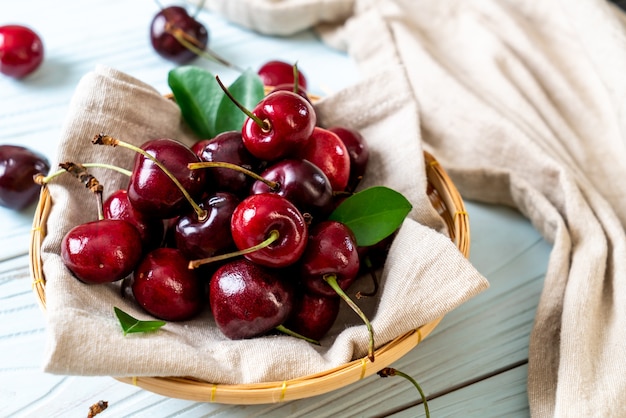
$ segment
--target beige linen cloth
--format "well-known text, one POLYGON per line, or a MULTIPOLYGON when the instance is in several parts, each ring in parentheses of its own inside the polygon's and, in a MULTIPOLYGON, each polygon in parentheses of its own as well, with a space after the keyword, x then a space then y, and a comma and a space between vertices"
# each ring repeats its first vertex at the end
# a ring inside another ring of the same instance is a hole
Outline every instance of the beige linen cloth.
MULTIPOLYGON (((554 244, 530 342, 528 388, 531 413, 537 417, 626 417, 626 206, 626 35, 624 15, 618 8, 602 0, 396 0, 316 1, 208 0, 208 7, 260 32, 288 33, 316 24, 328 41, 347 50, 367 78, 379 75, 373 89, 393 81, 379 72, 397 64, 404 66, 413 97, 409 106, 417 105, 423 145, 439 157, 466 198, 514 206, 527 216, 543 235, 554 244)), ((364 107, 376 104, 363 101, 364 107)))
MULTIPOLYGON (((182 323, 169 323, 156 333, 123 335, 112 309, 115 305, 139 319, 151 319, 130 300, 121 298, 119 283, 108 285, 85 285, 74 279, 64 267, 59 255, 61 238, 74 225, 97 218, 96 200, 86 188, 71 176, 59 176, 49 184, 53 204, 48 223, 48 233, 41 247, 46 285, 48 329, 45 363, 45 371, 62 374, 123 376, 191 376, 214 383, 244 383, 281 381, 327 370, 367 355, 368 333, 360 319, 344 304, 338 321, 319 347, 292 337, 277 335, 248 340, 230 341, 216 328, 207 306, 200 318, 182 323)), ((363 298, 358 302, 372 321, 377 346, 420 326, 439 318, 488 286, 487 282, 462 255, 444 232, 444 224, 428 200, 417 109, 407 80, 398 69, 390 69, 385 89, 371 88, 371 84, 363 83, 324 99, 316 106, 321 119, 335 123, 358 127, 368 141, 372 155, 364 186, 384 184, 404 194, 415 206, 397 235, 381 278, 380 298, 363 298), (388 147, 391 137, 397 146, 388 147), (375 104, 365 109, 362 102, 375 104)), ((59 161, 100 162, 131 168, 135 153, 126 149, 91 145, 94 134, 102 132, 136 145, 157 137, 175 138, 188 144, 196 140, 183 125, 177 105, 149 86, 114 69, 100 66, 82 79, 75 92, 63 131, 57 157, 59 161)), ((128 184, 126 176, 106 169, 90 169, 104 185, 105 195, 128 184)), ((361 283, 363 289, 371 289, 372 283, 365 279, 361 283)), ((360 288, 350 288, 351 295, 360 288)))

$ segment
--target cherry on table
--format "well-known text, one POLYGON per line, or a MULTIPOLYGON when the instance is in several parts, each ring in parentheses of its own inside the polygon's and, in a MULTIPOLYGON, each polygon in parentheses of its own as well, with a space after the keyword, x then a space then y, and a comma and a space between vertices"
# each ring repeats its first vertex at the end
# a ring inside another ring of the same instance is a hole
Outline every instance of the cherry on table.
POLYGON ((162 9, 154 16, 150 26, 150 37, 151 43, 156 52, 163 57, 179 64, 185 64, 197 57, 197 54, 181 43, 177 37, 183 37, 200 50, 204 50, 208 44, 209 38, 208 31, 204 25, 188 13, 186 9, 180 6, 170 6, 162 9))
POLYGON ((0 145, 0 206, 15 210, 20 210, 35 202, 40 192, 40 187, 32 178, 38 174, 47 174, 50 168, 49 163, 46 157, 39 153, 22 146, 14 145, 0 145))
POLYGON ((34 31, 26 26, 14 24, 15 25, 8 25, 0 26, 0 73, 4 74, 11 77, 20 79, 25 77, 37 69, 43 61, 44 57, 44 48, 43 43, 39 35, 34 31))

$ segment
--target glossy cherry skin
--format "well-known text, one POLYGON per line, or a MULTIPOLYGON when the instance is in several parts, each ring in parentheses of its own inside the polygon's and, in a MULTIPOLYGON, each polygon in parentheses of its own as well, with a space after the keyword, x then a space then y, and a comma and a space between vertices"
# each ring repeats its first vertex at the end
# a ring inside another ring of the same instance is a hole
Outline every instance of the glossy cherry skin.
POLYGON ((273 329, 284 322, 289 316, 293 307, 294 299, 293 286, 283 278, 279 269, 269 269, 245 259, 240 258, 232 261, 220 267, 212 276, 209 287, 209 300, 213 316, 218 327, 227 338, 234 339, 241 339, 250 338, 262 335, 273 329))
POLYGON ((7 25, 5 26, 0 26, 0 73, 19 79, 25 77, 37 69, 41 64, 44 58, 44 47, 41 39, 38 34, 31 29, 21 25, 7 25))
POLYGON ((61 256, 64 263, 77 279, 85 283, 94 284, 108 283, 123 279, 131 273, 139 261, 142 254, 142 243, 140 235, 136 228, 125 220, 104 219, 81 224, 74 227, 64 236, 61 246, 61 256))
POLYGON ((350 160, 350 178, 348 184, 348 190, 354 191, 364 175, 369 161, 369 157, 370 153, 368 145, 364 137, 357 130, 339 126, 329 127, 328 130, 336 134, 343 142, 348 152, 350 160))
POLYGON ((272 89, 268 94, 278 91, 286 91, 295 92, 308 101, 311 102, 309 95, 305 89, 300 85, 297 86, 297 90, 294 90, 294 83, 292 82, 290 83, 285 83, 273 86, 272 89))
POLYGON ((303 213, 308 213, 314 216, 329 214, 332 205, 333 195, 329 180, 319 167, 306 160, 294 159, 284 159, 268 167, 261 175, 264 179, 280 183, 278 189, 273 191, 266 183, 259 180, 254 182, 251 189, 251 194, 268 193, 274 193, 286 198, 291 202, 303 213))
MULTIPOLYGON (((280 60, 272 60, 263 64, 257 71, 258 75, 266 86, 277 86, 281 84, 289 84, 294 85, 294 65, 280 60)), ((298 68, 298 83, 305 91, 307 87, 307 80, 304 74, 298 68)))
POLYGON ((204 289, 194 270, 188 268, 188 260, 178 249, 161 247, 154 250, 146 255, 135 269, 132 282, 132 291, 135 299, 144 310, 156 317, 168 321, 181 321, 191 319, 199 313, 204 303, 204 289))
MULTIPOLYGON (((128 187, 128 197, 131 203, 135 208, 148 216, 165 219, 178 215, 188 204, 182 192, 172 180, 151 159, 137 153, 128 187)), ((192 170, 187 167, 189 163, 201 161, 190 148, 175 140, 166 138, 161 138, 148 141, 140 147, 157 159, 162 164, 175 176, 192 198, 200 198, 204 192, 206 185, 206 173, 202 170, 192 170)))
MULTIPOLYGON (((230 163, 254 172, 258 172, 263 163, 249 152, 244 145, 241 132, 229 131, 217 135, 211 140, 207 141, 202 149, 198 154, 203 161, 212 162, 225 162, 230 163)), ((216 186, 214 187, 218 190, 231 192, 241 196, 248 193, 253 180, 250 176, 242 172, 229 168, 207 168, 207 174, 209 181, 216 186)))
POLYGON ((164 237, 164 224, 160 219, 149 217, 144 214, 133 207, 128 198, 128 193, 126 189, 119 189, 108 196, 103 203, 103 214, 106 219, 122 219, 132 224, 139 231, 145 252, 151 250, 161 245, 164 237))
POLYGON ((163 9, 155 15, 151 23, 150 30, 150 37, 151 43, 156 52, 164 58, 179 64, 187 63, 198 56, 182 44, 176 39, 172 33, 173 30, 178 30, 190 38, 191 43, 201 50, 205 48, 209 40, 208 30, 182 7, 178 6, 170 6, 163 9))
POLYGON ((315 127, 310 139, 297 153, 298 157, 309 161, 316 165, 325 173, 329 180, 333 191, 344 191, 348 184, 350 173, 350 159, 347 148, 338 136, 329 130, 319 127, 315 127))
POLYGON ((267 161, 274 161, 296 153, 308 142, 317 121, 315 111, 311 104, 299 95, 289 91, 278 91, 264 97, 251 112, 265 123, 261 126, 251 118, 246 119, 242 128, 242 139, 247 150, 257 158, 267 161))
POLYGON ((245 255, 246 258, 254 262, 265 266, 279 268, 291 265, 298 261, 305 250, 308 236, 308 228, 304 217, 293 204, 286 199, 278 195, 270 193, 262 193, 247 197, 238 205, 233 214, 231 222, 231 233, 236 246, 240 250, 247 249, 259 244, 269 238, 273 230, 278 231, 279 238, 266 247, 245 255))
POLYGON ((355 281, 360 268, 359 256, 354 235, 348 227, 341 223, 328 220, 315 225, 311 228, 307 248, 301 259, 301 277, 303 285, 308 291, 321 296, 336 297, 336 293, 326 282, 323 278, 327 274, 335 275, 340 288, 345 290, 355 281))
POLYGON ((33 177, 37 174, 47 174, 49 170, 49 163, 46 157, 25 147, 14 145, 0 145, 0 206, 16 210, 20 210, 35 202, 40 192, 40 186, 34 182, 33 177))
POLYGON ((285 323, 285 327, 292 331, 311 339, 316 340, 320 340, 326 335, 333 325, 339 313, 341 299, 336 297, 329 297, 316 295, 305 292, 298 295, 293 309, 289 318, 285 323))
POLYGON ((231 234, 230 227, 232 215, 240 201, 234 194, 223 192, 218 192, 206 198, 199 206, 208 212, 205 219, 199 220, 197 214, 192 210, 188 213, 179 217, 175 227, 174 237, 176 246, 188 259, 202 259, 233 250, 235 246, 231 234))

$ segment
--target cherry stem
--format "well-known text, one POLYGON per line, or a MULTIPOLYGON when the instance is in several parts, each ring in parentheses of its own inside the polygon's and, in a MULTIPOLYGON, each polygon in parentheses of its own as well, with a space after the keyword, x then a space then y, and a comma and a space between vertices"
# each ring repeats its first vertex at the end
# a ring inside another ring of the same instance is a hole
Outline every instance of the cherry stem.
POLYGON ((95 194, 97 202, 98 217, 99 221, 104 219, 103 206, 103 200, 102 196, 103 192, 103 187, 95 177, 88 172, 84 165, 71 162, 59 163, 59 165, 62 169, 71 174, 85 185, 85 187, 95 194))
POLYGON ((271 230, 268 237, 265 240, 258 244, 249 248, 233 252, 206 258, 202 259, 193 260, 189 262, 188 267, 189 269, 193 269, 197 268, 202 265, 235 257, 248 254, 259 250, 264 248, 268 246, 274 242, 279 239, 280 233, 276 230, 271 230))
POLYGON ((232 95, 228 89, 222 82, 218 76, 216 76, 216 81, 227 96, 239 109, 251 119, 265 132, 271 131, 271 126, 268 120, 263 120, 254 114, 244 106, 232 95))
POLYGON ((422 402, 424 406, 425 414, 426 418, 430 418, 429 408, 425 394, 420 386, 417 381, 410 376, 404 373, 393 368, 388 367, 384 368, 377 373, 381 377, 400 376, 410 381, 416 388, 421 396, 422 402))
POLYGON ((347 303, 350 307, 363 321, 367 327, 369 334, 369 338, 368 357, 372 363, 375 359, 374 352, 374 334, 373 329, 370 322, 366 316, 363 312, 349 297, 338 284, 336 274, 326 274, 323 276, 323 280, 330 285, 333 290, 347 303))
POLYGON ((317 345, 321 345, 318 341, 307 337, 293 331, 289 329, 283 325, 278 325, 278 326, 274 328, 278 331, 290 336, 305 340, 306 341, 312 344, 317 345))
MULTIPOLYGON (((105 168, 114 170, 119 172, 127 176, 131 177, 131 171, 120 167, 104 163, 83 163, 82 166, 86 168, 105 168)), ((35 182, 40 185, 46 184, 56 177, 67 172, 67 170, 62 169, 57 171, 46 176, 39 174, 35 176, 35 182)))
POLYGON ((96 135, 92 141, 92 143, 97 145, 120 146, 136 152, 149 159, 153 162, 172 180, 195 211, 200 221, 203 221, 208 216, 208 212, 200 207, 193 199, 181 183, 164 165, 153 156, 144 150, 131 144, 101 133, 96 135))
POLYGON ((379 287, 379 283, 378 278, 372 264, 370 256, 365 256, 363 260, 365 266, 370 274, 374 287, 372 291, 368 292, 362 292, 360 291, 356 293, 355 298, 359 299, 362 297, 369 297, 374 296, 377 294, 379 287))
POLYGON ((293 71, 294 83, 293 92, 297 94, 299 90, 299 71, 297 65, 297 61, 293 66, 293 71))
POLYGON ((198 40, 181 29, 172 25, 171 23, 167 23, 165 27, 165 31, 172 35, 180 44, 195 54, 202 57, 219 63, 225 66, 233 69, 239 72, 243 72, 244 70, 223 58, 213 51, 206 45, 201 44, 198 40))
POLYGON ((188 164, 188 168, 193 170, 203 168, 223 168, 232 169, 243 173, 253 178, 254 179, 262 182, 269 187, 272 192, 275 192, 279 190, 281 186, 279 182, 272 181, 263 177, 256 173, 241 166, 232 163, 215 161, 210 162, 204 161, 206 162, 190 163, 188 164))

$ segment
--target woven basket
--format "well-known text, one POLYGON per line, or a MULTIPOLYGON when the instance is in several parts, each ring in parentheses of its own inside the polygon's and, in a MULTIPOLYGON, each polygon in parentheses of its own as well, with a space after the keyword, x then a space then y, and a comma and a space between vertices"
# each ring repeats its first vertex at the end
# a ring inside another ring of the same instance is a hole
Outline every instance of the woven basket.
MULTIPOLYGON (((321 373, 313 374, 290 380, 253 384, 231 385, 217 384, 184 377, 138 377, 116 378, 118 380, 164 396, 195 401, 229 404, 261 404, 281 402, 315 396, 341 388, 376 373, 399 359, 421 342, 440 322, 440 318, 419 328, 399 336, 375 351, 376 362, 372 363, 366 358, 358 359, 321 373)), ((456 188, 445 171, 433 156, 425 152, 426 173, 428 182, 427 192, 433 205, 444 220, 448 228, 450 237, 463 255, 468 257, 470 238, 468 218, 463 201, 456 188)), ((53 203, 48 189, 44 186, 35 212, 30 245, 30 265, 34 291, 43 310, 46 308, 45 279, 43 272, 41 254, 41 245, 46 233, 47 220, 53 203)))

